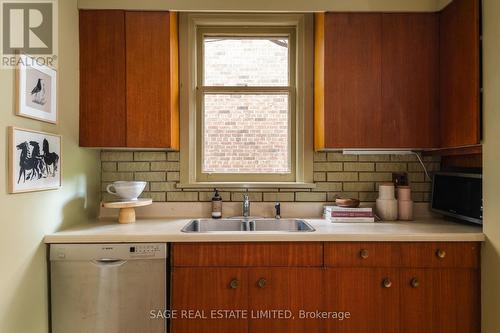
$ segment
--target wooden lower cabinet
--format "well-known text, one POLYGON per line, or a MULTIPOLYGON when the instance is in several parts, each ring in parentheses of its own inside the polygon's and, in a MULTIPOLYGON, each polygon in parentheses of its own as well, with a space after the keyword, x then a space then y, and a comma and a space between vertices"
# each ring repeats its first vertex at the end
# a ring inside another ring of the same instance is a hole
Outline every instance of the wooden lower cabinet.
POLYGON ((177 318, 171 321, 172 332, 179 333, 190 332, 211 333, 215 332, 226 333, 239 333, 248 332, 248 321, 244 319, 212 319, 211 310, 239 310, 248 308, 248 273, 246 268, 174 268, 172 275, 171 300, 171 309, 177 310, 177 318), (204 319, 195 317, 197 311, 203 312, 204 319), (196 311, 188 316, 184 311, 196 311))
POLYGON ((401 284, 401 321, 401 332, 412 333, 426 332, 431 333, 449 333, 456 332, 467 333, 480 332, 480 288, 479 273, 476 269, 401 269, 401 284))
POLYGON ((172 320, 172 332, 178 333, 183 332, 229 332, 233 333, 244 332, 321 332, 321 321, 313 319, 309 320, 298 318, 301 310, 312 312, 318 310, 321 306, 321 296, 322 268, 257 268, 253 269, 243 268, 174 268, 172 275, 172 309, 177 310, 177 319, 172 320), (228 313, 214 312, 218 310, 247 310, 246 319, 230 319, 213 317, 219 315, 224 316, 228 313), (190 309, 190 318, 181 318, 188 315, 190 309), (207 318, 192 318, 197 316, 202 316, 207 318), (315 292, 310 292, 313 287, 315 292))
POLYGON ((329 268, 325 270, 324 287, 325 306, 327 311, 340 311, 351 312, 350 320, 329 320, 325 322, 325 332, 362 333, 360 332, 450 333, 455 332, 480 333, 480 284, 478 271, 474 269, 460 268, 403 268, 397 269, 375 268, 329 268))
POLYGON ((324 275, 324 294, 326 311, 341 311, 350 313, 350 318, 342 320, 335 319, 325 320, 325 332, 337 332, 356 333, 361 332, 384 333, 399 332, 399 281, 399 273, 397 269, 383 268, 326 268, 324 275))
POLYGON ((318 311, 322 306, 322 276, 323 270, 319 268, 257 268, 249 270, 249 306, 252 316, 249 320, 249 332, 297 333, 308 332, 321 332, 321 320, 304 318, 303 314, 318 311), (284 310, 285 318, 272 318, 268 319, 260 318, 262 314, 266 315, 266 310, 284 310))
POLYGON ((171 333, 195 332, 240 333, 292 332, 361 333, 423 333, 480 333, 480 296, 479 243, 455 243, 451 242, 421 243, 416 242, 375 244, 369 243, 334 243, 316 243, 321 245, 319 250, 312 244, 289 243, 276 245, 268 244, 205 244, 199 249, 194 245, 172 245, 171 308, 180 311, 192 310, 191 319, 183 318, 181 311, 177 313, 177 319, 171 321, 171 333), (244 319, 213 318, 211 310, 222 310, 247 311, 244 319), (318 313, 350 313, 349 318, 304 319, 303 314, 318 313), (303 247, 309 255, 291 262, 290 250, 303 247), (236 267, 238 256, 244 259, 240 265, 236 267), (230 253, 228 258, 221 253, 230 253), (195 318, 203 315, 208 318, 195 318))

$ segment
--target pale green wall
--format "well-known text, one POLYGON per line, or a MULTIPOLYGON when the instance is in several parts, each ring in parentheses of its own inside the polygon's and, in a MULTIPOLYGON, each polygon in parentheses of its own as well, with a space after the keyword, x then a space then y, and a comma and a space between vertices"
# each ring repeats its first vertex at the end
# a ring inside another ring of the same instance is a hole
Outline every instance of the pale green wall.
POLYGON ((45 247, 42 242, 45 234, 53 232, 63 227, 83 221, 89 216, 96 215, 99 177, 97 152, 78 148, 78 16, 76 0, 61 0, 59 4, 59 38, 58 103, 60 123, 56 126, 20 117, 14 115, 15 74, 12 70, 0 69, 0 129, 1 133, 0 152, 3 161, 0 165, 0 333, 35 333, 48 331, 48 310, 46 256, 45 247), (7 127, 11 125, 61 134, 63 138, 63 188, 58 190, 13 195, 7 194, 7 127))
POLYGON ((483 27, 484 39, 483 43, 484 79, 484 146, 483 171, 484 179, 483 183, 484 189, 484 232, 487 238, 482 254, 482 296, 483 332, 492 333, 500 331, 500 318, 499 314, 500 298, 500 164, 500 16, 500 0, 484 0, 483 7, 483 27))

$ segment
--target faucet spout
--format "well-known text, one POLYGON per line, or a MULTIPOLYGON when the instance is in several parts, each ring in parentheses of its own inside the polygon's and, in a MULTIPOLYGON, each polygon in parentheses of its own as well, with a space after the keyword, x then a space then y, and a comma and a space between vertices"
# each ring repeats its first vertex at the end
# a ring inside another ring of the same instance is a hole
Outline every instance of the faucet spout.
POLYGON ((243 207, 242 205, 243 215, 245 217, 249 217, 250 215, 250 202, 248 194, 245 194, 243 200, 243 207))
POLYGON ((276 202, 275 205, 275 219, 280 219, 281 217, 281 207, 280 202, 276 202))

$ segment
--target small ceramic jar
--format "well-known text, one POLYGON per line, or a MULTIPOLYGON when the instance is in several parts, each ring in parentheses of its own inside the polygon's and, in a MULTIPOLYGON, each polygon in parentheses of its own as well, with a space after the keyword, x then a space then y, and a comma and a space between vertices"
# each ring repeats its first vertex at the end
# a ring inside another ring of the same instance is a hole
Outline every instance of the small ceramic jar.
POLYGON ((398 195, 398 220, 413 220, 413 202, 411 199, 411 188, 408 186, 400 186, 397 191, 398 195))
POLYGON ((379 217, 384 221, 392 221, 397 220, 398 216, 398 203, 395 197, 395 187, 393 183, 384 183, 379 185, 379 196, 376 202, 376 210, 379 217))

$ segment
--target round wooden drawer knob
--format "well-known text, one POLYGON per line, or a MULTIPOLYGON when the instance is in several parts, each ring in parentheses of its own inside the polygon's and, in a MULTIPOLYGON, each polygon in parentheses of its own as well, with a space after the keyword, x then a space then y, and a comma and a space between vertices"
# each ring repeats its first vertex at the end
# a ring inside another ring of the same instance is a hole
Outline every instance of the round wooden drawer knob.
POLYGON ((420 284, 418 279, 417 278, 413 278, 410 282, 411 287, 414 288, 418 288, 420 284))
POLYGON ((362 259, 367 259, 369 255, 369 251, 365 249, 362 249, 359 254, 362 259))
POLYGON ((236 289, 238 286, 238 281, 237 279, 233 279, 231 280, 229 285, 231 289, 236 289))
POLYGON ((390 288, 392 286, 392 282, 389 278, 385 278, 382 283, 383 287, 386 288, 390 288))
POLYGON ((444 259, 446 256, 446 252, 444 250, 440 249, 439 248, 436 252, 436 256, 440 259, 444 259))
POLYGON ((262 289, 263 287, 264 289, 267 283, 266 279, 262 278, 260 278, 257 283, 258 287, 262 289))

